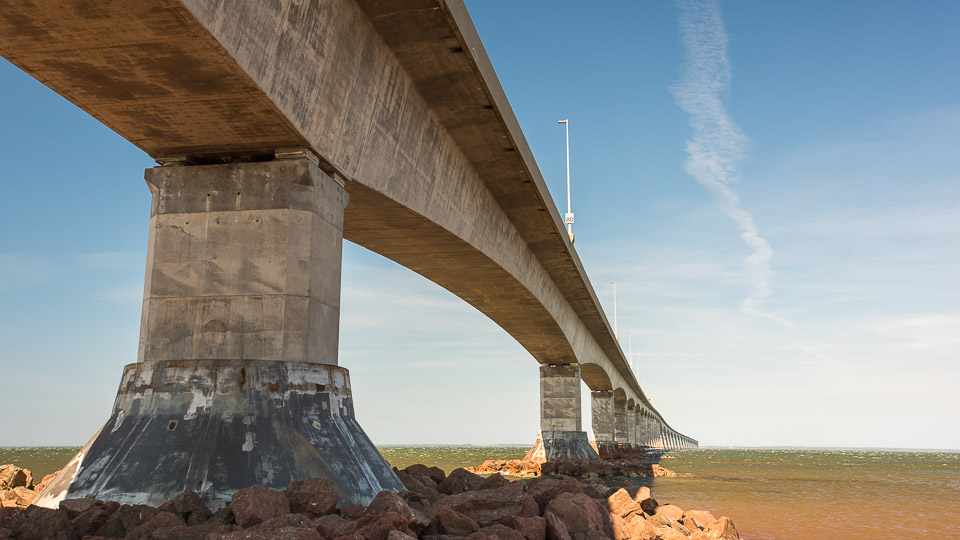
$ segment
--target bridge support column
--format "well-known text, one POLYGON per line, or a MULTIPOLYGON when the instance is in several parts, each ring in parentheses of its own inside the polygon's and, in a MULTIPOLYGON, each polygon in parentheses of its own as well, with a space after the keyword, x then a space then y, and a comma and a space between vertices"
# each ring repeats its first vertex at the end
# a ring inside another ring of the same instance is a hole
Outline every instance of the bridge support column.
POLYGON ((55 506, 61 498, 92 498, 156 505, 187 489, 196 490, 210 507, 228 500, 235 491, 256 483, 283 490, 294 479, 326 477, 337 486, 343 506, 366 504, 380 490, 404 488, 355 419, 348 371, 337 366, 343 212, 349 197, 343 187, 306 158, 252 163, 200 166, 175 166, 147 169, 146 180, 153 194, 138 363, 126 366, 111 417, 63 475, 37 498, 40 505, 55 506))
POLYGON ((598 454, 589 443, 587 433, 582 431, 580 386, 581 382, 580 367, 577 363, 568 365, 541 365, 540 370, 540 396, 541 432, 537 442, 525 459, 537 461, 549 461, 557 459, 598 459, 598 454))
POLYGON ((635 447, 637 443, 636 438, 636 409, 628 406, 626 413, 627 433, 627 442, 631 448, 635 447))
POLYGON ((627 417, 627 404, 625 400, 620 401, 615 401, 614 414, 615 440, 621 452, 627 450, 624 445, 628 444, 627 417))
POLYGON ((597 450, 600 456, 604 457, 609 454, 615 445, 614 430, 614 397, 612 391, 592 391, 591 396, 592 426, 597 446, 597 450))

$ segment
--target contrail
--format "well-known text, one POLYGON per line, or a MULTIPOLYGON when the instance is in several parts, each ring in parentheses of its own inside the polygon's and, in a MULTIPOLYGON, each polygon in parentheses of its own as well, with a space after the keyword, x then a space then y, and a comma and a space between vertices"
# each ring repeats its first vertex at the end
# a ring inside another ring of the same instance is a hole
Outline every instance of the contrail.
POLYGON ((761 236, 751 215, 741 207, 739 196, 729 187, 739 180, 738 165, 746 156, 749 139, 744 135, 728 113, 723 99, 729 88, 731 77, 727 48, 728 39, 724 28, 719 6, 716 0, 679 0, 680 28, 687 55, 687 64, 680 83, 670 89, 681 108, 690 115, 690 124, 694 133, 693 138, 687 141, 686 150, 689 156, 684 168, 696 181, 719 196, 724 211, 738 226, 743 240, 753 252, 746 258, 753 290, 742 302, 740 308, 746 313, 772 319, 788 327, 793 325, 786 319, 760 310, 759 305, 770 295, 772 274, 770 266, 772 251, 768 241, 761 236))

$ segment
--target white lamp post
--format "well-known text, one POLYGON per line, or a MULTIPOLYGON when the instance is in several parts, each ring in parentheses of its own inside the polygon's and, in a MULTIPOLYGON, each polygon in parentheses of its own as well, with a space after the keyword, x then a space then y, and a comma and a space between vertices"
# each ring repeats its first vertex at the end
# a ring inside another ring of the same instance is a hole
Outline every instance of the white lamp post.
POLYGON ((569 143, 569 123, 568 119, 558 120, 558 124, 564 124, 566 133, 566 149, 567 193, 567 212, 565 216, 565 222, 567 225, 568 234, 571 244, 574 242, 574 236, 572 232, 572 225, 574 222, 574 215, 571 210, 570 181, 569 143))

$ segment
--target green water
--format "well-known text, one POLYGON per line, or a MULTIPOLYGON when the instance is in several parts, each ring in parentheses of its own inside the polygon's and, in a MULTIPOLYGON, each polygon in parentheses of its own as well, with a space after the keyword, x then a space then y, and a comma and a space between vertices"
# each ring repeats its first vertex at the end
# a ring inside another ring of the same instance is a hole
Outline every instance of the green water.
MULTIPOLYGON (((948 452, 841 451, 831 450, 771 450, 702 449, 669 452, 660 464, 679 473, 676 477, 631 480, 651 487, 653 494, 661 503, 673 503, 685 509, 700 509, 731 517, 745 539, 793 539, 960 538, 960 454, 948 452)), ((448 472, 458 467, 476 465, 487 459, 519 459, 527 452, 525 447, 380 447, 381 452, 391 465, 402 468, 415 463, 438 466, 448 472)), ((0 448, 0 463, 13 463, 32 470, 37 479, 63 466, 78 448, 0 448)))

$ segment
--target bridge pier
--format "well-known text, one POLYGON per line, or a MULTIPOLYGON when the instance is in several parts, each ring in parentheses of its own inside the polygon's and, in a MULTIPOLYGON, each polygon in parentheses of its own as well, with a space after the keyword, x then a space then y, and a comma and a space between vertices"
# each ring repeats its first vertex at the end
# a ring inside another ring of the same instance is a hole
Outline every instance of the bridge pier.
POLYGON ((541 432, 537 442, 525 458, 537 461, 550 461, 554 459, 598 459, 598 454, 589 443, 587 433, 582 430, 580 385, 581 381, 580 365, 576 364, 567 365, 540 365, 540 398, 541 432))
POLYGON ((126 366, 110 420, 80 454, 76 466, 38 497, 38 505, 55 506, 61 499, 93 497, 121 502, 157 505, 186 489, 196 490, 210 506, 229 500, 233 492, 256 483, 283 490, 291 480, 325 476, 337 486, 343 505, 367 504, 381 489, 400 490, 404 488, 355 419, 348 370, 337 366, 343 214, 349 198, 344 188, 307 158, 238 164, 160 167, 146 170, 152 201, 138 362, 126 366))
POLYGON ((591 407, 592 427, 599 455, 604 458, 615 446, 614 427, 614 396, 612 391, 602 390, 600 391, 591 391, 591 407))

